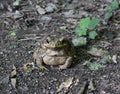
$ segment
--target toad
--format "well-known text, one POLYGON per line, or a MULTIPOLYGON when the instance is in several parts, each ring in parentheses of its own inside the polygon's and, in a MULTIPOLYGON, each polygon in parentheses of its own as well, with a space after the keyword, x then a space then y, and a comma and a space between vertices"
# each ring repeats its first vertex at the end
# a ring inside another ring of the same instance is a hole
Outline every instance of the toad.
POLYGON ((71 42, 67 39, 63 37, 61 38, 55 38, 48 36, 50 37, 48 37, 42 42, 40 44, 35 50, 33 56, 35 64, 41 69, 46 69, 44 65, 42 64, 51 65, 58 65, 59 67, 59 69, 65 69, 69 67, 70 67, 71 63, 72 65, 74 54, 74 48, 71 42))

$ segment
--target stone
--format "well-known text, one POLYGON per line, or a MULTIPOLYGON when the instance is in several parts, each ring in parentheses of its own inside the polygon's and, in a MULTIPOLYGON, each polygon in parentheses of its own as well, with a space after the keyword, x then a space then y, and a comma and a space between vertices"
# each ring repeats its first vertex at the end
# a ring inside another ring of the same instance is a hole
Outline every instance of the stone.
POLYGON ((38 5, 36 5, 36 9, 38 13, 42 15, 46 13, 45 9, 42 8, 38 5))
POLYGON ((48 3, 46 9, 45 7, 46 12, 52 12, 57 9, 56 5, 52 3, 48 3))

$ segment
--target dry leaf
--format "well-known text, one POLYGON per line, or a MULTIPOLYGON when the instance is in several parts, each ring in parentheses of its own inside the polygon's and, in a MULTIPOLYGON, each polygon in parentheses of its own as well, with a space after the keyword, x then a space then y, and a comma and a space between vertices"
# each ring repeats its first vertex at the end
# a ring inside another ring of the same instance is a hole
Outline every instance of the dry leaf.
POLYGON ((73 81, 73 77, 71 77, 66 80, 66 81, 61 83, 57 91, 58 92, 59 92, 63 89, 68 89, 71 85, 73 81))
POLYGON ((112 57, 112 61, 115 63, 117 63, 117 55, 113 55, 112 57))
POLYGON ((13 66, 11 74, 11 80, 10 78, 12 86, 15 88, 16 86, 16 68, 13 64, 13 66))
POLYGON ((20 0, 15 0, 17 1, 13 2, 13 6, 19 6, 20 2, 20 0))
POLYGON ((13 64, 12 72, 11 73, 11 77, 17 76, 16 75, 16 68, 13 64))
POLYGON ((90 80, 88 88, 93 91, 95 90, 95 88, 94 84, 92 80, 90 80))
POLYGON ((11 78, 11 83, 14 88, 16 87, 16 78, 11 78))
POLYGON ((88 53, 94 56, 104 56, 109 55, 109 52, 104 50, 93 47, 88 51, 87 50, 88 53))

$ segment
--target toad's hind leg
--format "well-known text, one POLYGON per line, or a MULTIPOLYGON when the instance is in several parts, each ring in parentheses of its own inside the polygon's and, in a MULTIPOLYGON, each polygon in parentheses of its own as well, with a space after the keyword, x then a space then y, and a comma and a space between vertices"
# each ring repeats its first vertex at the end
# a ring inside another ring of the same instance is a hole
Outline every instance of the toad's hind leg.
POLYGON ((68 57, 65 63, 65 64, 59 66, 59 69, 65 69, 69 67, 70 67, 70 66, 72 63, 72 57, 68 57))

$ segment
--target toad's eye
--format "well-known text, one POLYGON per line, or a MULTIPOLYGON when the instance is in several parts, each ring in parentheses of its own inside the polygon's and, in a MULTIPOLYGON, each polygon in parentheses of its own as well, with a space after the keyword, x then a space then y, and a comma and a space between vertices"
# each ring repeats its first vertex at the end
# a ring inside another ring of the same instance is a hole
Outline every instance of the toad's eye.
POLYGON ((48 39, 45 41, 49 44, 50 43, 48 39))
POLYGON ((64 44, 67 42, 64 40, 62 40, 61 43, 64 44))

